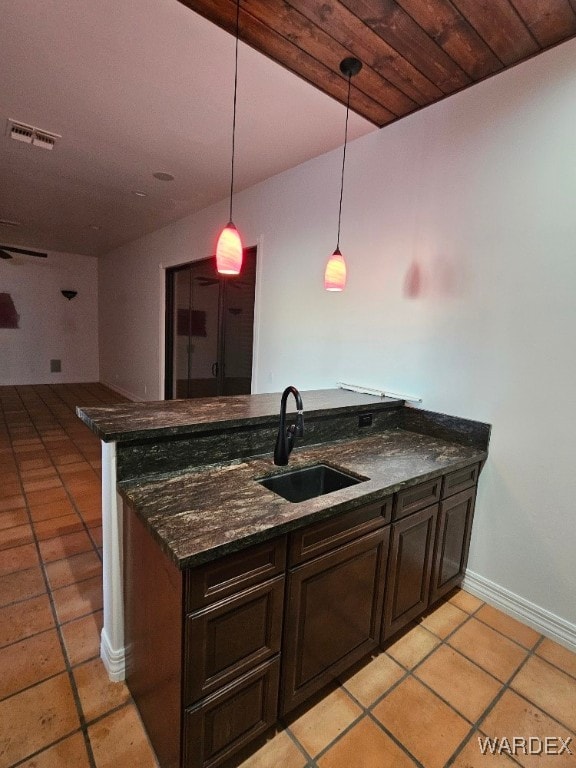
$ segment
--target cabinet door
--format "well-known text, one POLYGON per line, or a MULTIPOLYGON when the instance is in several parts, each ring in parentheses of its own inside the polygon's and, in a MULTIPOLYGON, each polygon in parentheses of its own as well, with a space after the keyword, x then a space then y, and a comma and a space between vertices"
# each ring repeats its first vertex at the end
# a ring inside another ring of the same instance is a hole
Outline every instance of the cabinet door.
POLYGON ((411 515, 393 524, 390 551, 385 609, 383 627, 383 640, 388 638, 425 610, 428 605, 433 551, 438 505, 434 505, 411 515))
POLYGON ((384 578, 389 539, 389 527, 378 530, 294 569, 288 575, 287 604, 284 633, 281 713, 288 712, 378 645, 379 629, 382 613, 384 578))
POLYGON ((430 602, 434 602, 460 583, 463 577, 466 566, 468 555, 476 489, 471 488, 442 501, 440 508, 438 521, 432 578, 430 602))

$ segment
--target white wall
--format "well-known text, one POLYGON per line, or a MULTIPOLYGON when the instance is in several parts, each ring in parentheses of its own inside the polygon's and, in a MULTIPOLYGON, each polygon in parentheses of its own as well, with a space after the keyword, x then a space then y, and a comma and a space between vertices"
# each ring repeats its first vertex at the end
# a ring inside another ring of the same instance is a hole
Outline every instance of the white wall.
MULTIPOLYGON (((328 294, 322 289, 323 264, 335 245, 341 151, 325 155, 236 196, 234 218, 249 246, 261 238, 255 391, 278 391, 291 382, 303 390, 347 380, 421 395, 427 408, 493 423, 490 461, 482 476, 470 560, 470 569, 576 625, 576 537, 574 521, 576 435, 573 412, 576 370, 574 349, 576 264, 576 157, 574 145, 576 118, 576 41, 572 41, 352 144, 347 159, 341 243, 349 268, 349 284, 343 294, 328 294)), ((209 255, 226 216, 225 202, 119 250, 101 261, 101 377, 143 397, 160 398, 161 264, 170 265, 209 255)))
POLYGON ((49 251, 46 259, 14 254, 13 260, 0 260, 0 292, 10 294, 19 317, 19 329, 0 329, 0 385, 15 385, 99 381, 98 354, 98 279, 97 260, 93 257, 49 251), (50 373, 50 359, 61 359, 61 373, 50 373), (62 296, 61 289, 77 290, 77 296, 70 301, 62 296))

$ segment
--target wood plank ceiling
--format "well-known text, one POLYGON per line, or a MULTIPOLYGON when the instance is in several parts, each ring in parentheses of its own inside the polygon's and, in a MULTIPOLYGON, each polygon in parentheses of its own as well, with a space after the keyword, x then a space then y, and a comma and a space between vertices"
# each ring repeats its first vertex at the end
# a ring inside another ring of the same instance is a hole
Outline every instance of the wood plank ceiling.
MULTIPOLYGON (((346 103, 347 81, 339 71, 340 60, 354 55, 363 62, 363 70, 352 80, 351 109, 380 127, 497 73, 576 35, 576 0, 323 0, 240 0, 240 39, 341 102, 346 103)), ((179 0, 185 5, 233 34, 236 20, 236 0, 179 0)))

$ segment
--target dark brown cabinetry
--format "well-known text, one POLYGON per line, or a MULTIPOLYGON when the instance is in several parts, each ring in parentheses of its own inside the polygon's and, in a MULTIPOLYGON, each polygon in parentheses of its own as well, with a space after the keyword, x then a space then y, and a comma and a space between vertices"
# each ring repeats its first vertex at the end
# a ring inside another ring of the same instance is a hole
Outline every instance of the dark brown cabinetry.
POLYGON ((428 607, 434 541, 436 529, 437 503, 401 519, 393 524, 388 573, 385 616, 383 631, 383 641, 394 634, 414 618, 423 612, 428 607))
POLYGON ((389 528, 381 528, 291 570, 288 577, 283 658, 282 693, 280 710, 283 715, 305 700, 378 645, 384 589, 384 577, 388 547, 389 528))
POLYGON ((475 498, 475 487, 467 490, 443 500, 440 505, 438 520, 431 586, 430 602, 433 603, 460 583, 463 577, 467 562, 475 498))
POLYGON ((276 723, 279 716, 289 712, 424 612, 434 602, 460 582, 466 567, 479 465, 473 465, 404 489, 383 500, 310 524, 290 533, 181 572, 158 546, 134 511, 126 505, 124 547, 127 680, 163 768, 217 768, 226 764, 276 723))
POLYGON ((196 609, 186 614, 184 622, 183 681, 184 728, 183 768, 205 768, 218 765, 276 722, 277 709, 285 575, 285 537, 248 549, 186 572, 185 579, 186 608, 196 609))
POLYGON ((465 571, 470 540, 476 488, 480 465, 474 464, 437 478, 407 488, 395 494, 382 635, 383 643, 461 582, 465 571))

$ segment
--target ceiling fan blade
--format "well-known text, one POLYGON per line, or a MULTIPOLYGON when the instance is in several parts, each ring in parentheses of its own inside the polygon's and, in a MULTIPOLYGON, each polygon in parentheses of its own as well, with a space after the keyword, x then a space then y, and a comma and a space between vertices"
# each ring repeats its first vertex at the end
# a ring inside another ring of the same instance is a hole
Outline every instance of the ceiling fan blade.
POLYGON ((33 251, 4 245, 0 245, 0 252, 8 255, 2 255, 2 258, 11 258, 13 257, 6 252, 15 253, 43 258, 47 258, 47 253, 33 251))

